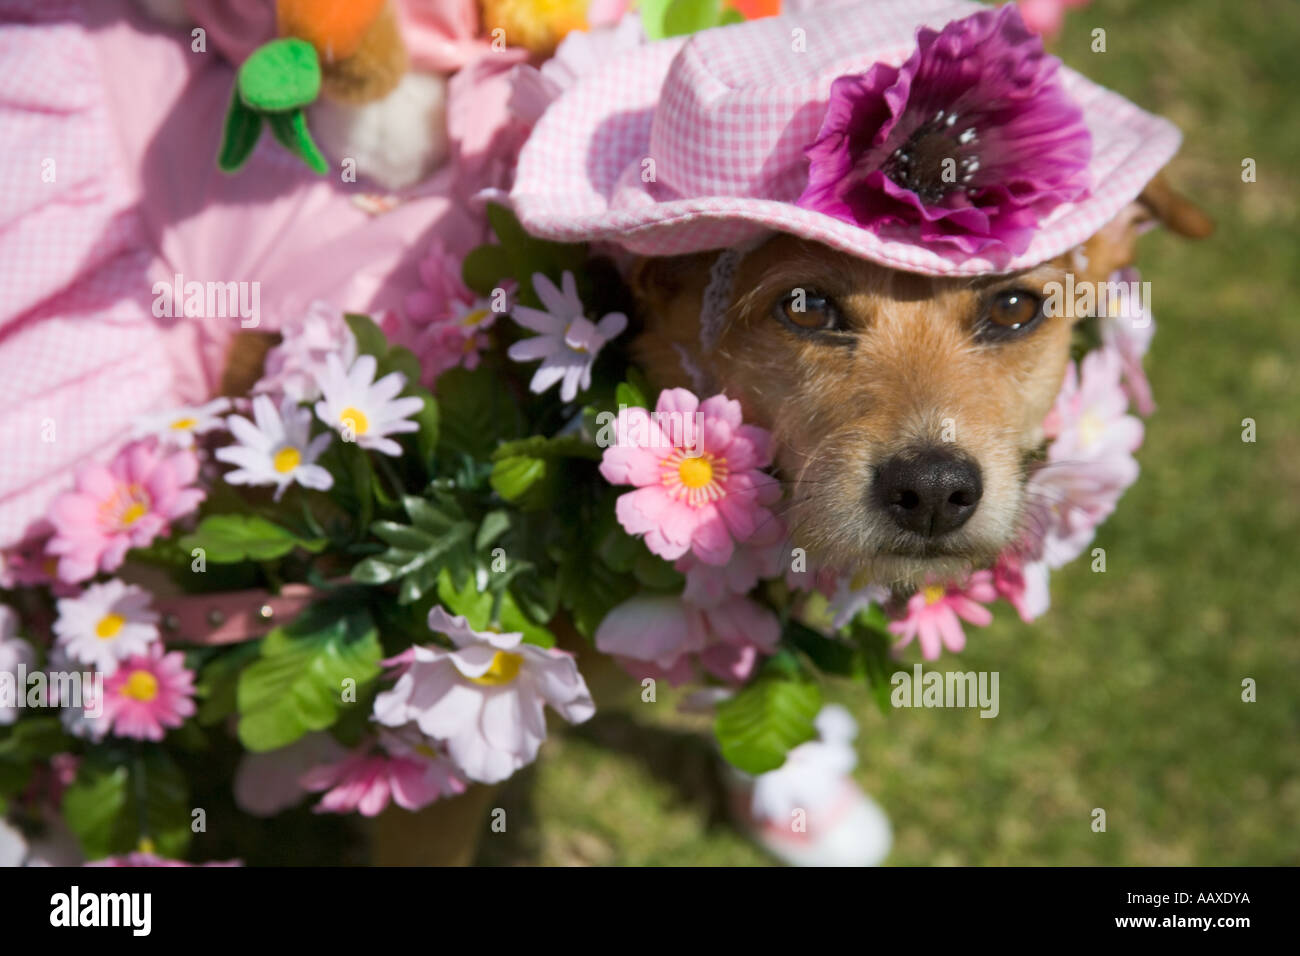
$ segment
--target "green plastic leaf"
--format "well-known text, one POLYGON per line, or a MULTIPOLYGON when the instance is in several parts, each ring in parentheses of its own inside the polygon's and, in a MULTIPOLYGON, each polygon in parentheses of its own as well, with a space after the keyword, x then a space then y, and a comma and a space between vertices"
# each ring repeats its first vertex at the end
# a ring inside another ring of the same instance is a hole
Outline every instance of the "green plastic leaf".
POLYGON ((445 568, 452 573, 457 581, 464 581, 472 567, 473 557, 470 545, 477 529, 474 523, 466 518, 450 497, 431 499, 407 495, 402 502, 413 524, 384 521, 374 523, 370 530, 388 546, 384 552, 361 561, 351 571, 352 580, 363 584, 380 585, 401 581, 398 603, 406 604, 416 602, 436 587, 439 575, 445 568))
POLYGON ((519 501, 531 489, 546 476, 547 467, 545 461, 529 456, 518 455, 506 457, 495 462, 490 479, 491 486, 501 497, 508 501, 519 501))
MULTIPOLYGON (((8 732, 0 737, 0 759, 19 761, 26 760, 45 760, 57 753, 68 748, 68 740, 57 717, 31 717, 18 721, 8 728, 8 732)), ((18 692, 25 692, 21 687, 18 692)))
POLYGON ((408 384, 406 394, 422 398, 425 406, 411 418, 420 426, 416 436, 417 446, 423 461, 430 467, 436 451, 440 429, 440 409, 437 401, 431 392, 417 384, 408 384))
POLYGON ((550 437, 538 435, 504 443, 495 450, 492 456, 495 461, 508 457, 523 455, 542 459, 581 458, 597 461, 601 459, 603 453, 601 448, 590 443, 576 433, 550 437))
POLYGON ((262 752, 286 746, 311 731, 323 730, 334 723, 342 706, 346 680, 356 689, 377 677, 383 652, 369 612, 340 601, 314 605, 291 623, 271 631, 262 643, 261 657, 243 670, 238 681, 239 739, 249 751, 262 752))
POLYGON ((894 667, 892 652, 893 640, 885 628, 884 611, 874 606, 870 610, 859 614, 850 623, 847 629, 851 638, 860 650, 865 677, 872 697, 883 714, 888 714, 891 709, 890 699, 891 687, 890 681, 894 667))
POLYGON ((328 162, 315 143, 307 126, 305 113, 300 109, 285 113, 267 113, 267 121, 276 138, 283 146, 300 159, 311 169, 319 175, 325 175, 329 169, 328 162))
POLYGON ((400 372, 405 378, 404 388, 413 385, 418 386, 422 374, 422 370, 418 359, 409 349, 399 346, 392 346, 386 355, 380 358, 377 367, 376 380, 392 372, 400 372))
POLYGON ((237 710, 236 692, 240 673, 244 667, 258 656, 261 646, 255 642, 249 642, 222 651, 214 657, 201 669, 196 685, 196 695, 199 700, 196 719, 200 726, 213 726, 223 721, 237 710))
POLYGON ((853 644, 837 638, 826 636, 798 621, 792 620, 786 623, 783 633, 783 641, 805 654, 821 672, 838 676, 865 680, 866 666, 861 649, 853 644))
POLYGON ((245 104, 258 111, 274 113, 299 109, 315 101, 320 92, 321 82, 321 70, 318 54, 311 44, 301 39, 290 37, 270 41, 254 51, 238 69, 237 84, 239 94, 245 104))
POLYGON ((281 557, 298 547, 316 553, 324 549, 329 542, 322 538, 305 539, 284 528, 258 516, 242 515, 215 515, 204 518, 195 531, 181 539, 181 545, 187 552, 199 547, 205 551, 207 561, 219 564, 271 560, 281 557))
POLYGON ((263 121, 262 115, 244 104, 236 87, 233 92, 224 123, 222 140, 218 157, 218 168, 223 172, 232 173, 240 169, 252 153, 261 134, 263 121))
POLYGON ((382 360, 389 354, 390 344, 385 334, 369 316, 358 313, 345 313, 344 318, 357 343, 358 354, 367 354, 382 360))
POLYGON ((472 371, 457 367, 443 373, 437 382, 441 421, 438 453, 453 458, 463 455, 487 461, 501 442, 517 438, 522 430, 519 406, 514 397, 503 385, 499 373, 485 364, 472 371))
POLYGON ((816 737, 814 720, 822 705, 821 689, 815 683, 771 677, 762 677, 736 695, 718 705, 714 729, 723 757, 734 766, 753 775, 780 768, 792 748, 816 737))
POLYGON ((69 827, 78 838, 87 857, 92 859, 134 852, 147 837, 159 855, 174 858, 183 856, 190 841, 190 809, 186 779, 179 767, 161 749, 150 749, 141 756, 126 763, 112 761, 105 756, 91 755, 80 765, 76 779, 64 793, 61 813, 69 827))
POLYGON ((503 534, 510 529, 511 523, 509 513, 504 510, 497 509, 488 513, 481 522, 475 540, 475 549, 481 551, 487 549, 503 534))
POLYGON ((524 642, 543 647, 553 647, 556 642, 554 635, 543 626, 532 621, 521 609, 509 591, 494 593, 490 591, 480 591, 472 577, 461 587, 454 586, 449 575, 445 571, 438 581, 438 598, 451 614, 465 617, 470 626, 479 631, 496 627, 500 632, 521 632, 524 642), (495 604, 499 615, 494 623, 492 612, 495 604))

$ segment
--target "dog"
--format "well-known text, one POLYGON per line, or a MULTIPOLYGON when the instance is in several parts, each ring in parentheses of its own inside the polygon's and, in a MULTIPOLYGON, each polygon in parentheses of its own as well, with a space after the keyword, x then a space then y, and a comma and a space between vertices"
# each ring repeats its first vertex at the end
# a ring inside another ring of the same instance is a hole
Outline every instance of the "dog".
POLYGON ((951 578, 988 563, 1016 539, 1024 519, 1026 467, 1044 440, 1042 424, 1063 382, 1076 316, 1046 314, 1049 283, 1098 283, 1135 260, 1136 237, 1157 222, 1187 238, 1204 238, 1214 228, 1204 212, 1170 186, 1162 174, 1109 224, 1077 249, 1034 268, 1002 275, 953 278, 912 274, 862 260, 808 240, 778 233, 745 255, 739 267, 717 347, 705 353, 699 335, 701 309, 715 253, 638 259, 630 273, 643 327, 632 349, 656 388, 697 386, 699 380, 741 402, 746 420, 772 430, 777 464, 787 489, 793 546, 805 548, 812 563, 845 569, 865 580, 911 588, 930 578, 951 578))

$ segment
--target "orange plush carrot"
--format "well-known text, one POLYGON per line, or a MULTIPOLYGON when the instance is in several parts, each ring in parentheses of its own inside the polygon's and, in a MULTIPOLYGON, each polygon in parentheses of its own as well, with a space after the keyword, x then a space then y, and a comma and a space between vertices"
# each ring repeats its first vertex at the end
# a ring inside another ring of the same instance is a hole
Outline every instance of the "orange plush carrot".
POLYGON ((277 22, 280 35, 298 37, 312 44, 325 64, 345 59, 353 55, 385 5, 386 0, 277 0, 277 22))

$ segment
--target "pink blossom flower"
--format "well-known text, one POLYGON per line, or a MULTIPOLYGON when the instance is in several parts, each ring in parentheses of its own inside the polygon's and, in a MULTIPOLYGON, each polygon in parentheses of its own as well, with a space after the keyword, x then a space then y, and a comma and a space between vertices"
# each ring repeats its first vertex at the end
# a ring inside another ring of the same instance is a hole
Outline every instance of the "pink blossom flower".
POLYGON ((430 244, 428 252, 418 265, 418 273, 423 287, 408 294, 405 300, 407 316, 418 325, 424 325, 445 320, 451 317, 456 303, 468 304, 473 301, 475 295, 463 284, 461 262, 450 253, 442 239, 436 237, 430 244))
MULTIPOLYGON (((1101 325, 1102 343, 1119 355, 1124 388, 1140 415, 1148 416, 1156 410, 1152 390, 1142 364, 1155 332, 1155 320, 1140 300, 1129 300, 1124 314, 1105 318, 1101 325)), ((1112 274, 1109 281, 1123 284, 1124 288, 1133 288, 1140 281, 1137 269, 1127 268, 1112 274)))
POLYGON ((1023 621, 1030 623, 1050 607, 1049 568, 1043 560, 1028 561, 1014 550, 1009 549, 1001 555, 992 570, 994 587, 998 594, 1010 602, 1023 621))
POLYGON ((1029 559, 1041 559, 1053 570, 1075 559, 1090 543, 1097 527, 1109 517, 1123 493, 1137 479, 1138 467, 1130 455, 1082 461, 1049 462, 1032 473, 1026 484, 1024 525, 1026 530, 1022 547, 1029 559))
POLYGON ((285 396, 297 402, 311 402, 320 397, 319 377, 324 373, 328 356, 336 354, 345 367, 350 366, 357 356, 357 343, 340 310, 324 302, 313 302, 306 313, 287 321, 281 329, 282 342, 267 353, 263 377, 254 387, 254 392, 285 396))
POLYGON ((1143 427, 1140 420, 1127 414, 1128 398, 1121 384, 1124 364, 1118 351, 1106 346, 1089 352, 1077 368, 1073 362, 1068 366, 1062 387, 1045 424, 1045 430, 1052 439, 1047 459, 1052 462, 1128 458, 1143 442, 1143 427))
POLYGON ((944 648, 954 653, 963 650, 966 640, 961 621, 966 621, 977 626, 987 626, 992 620, 991 612, 981 605, 992 602, 997 596, 990 571, 977 571, 961 587, 930 584, 922 587, 908 600, 904 616, 890 623, 888 629, 902 638, 895 647, 902 648, 917 638, 924 660, 936 660, 944 648))
POLYGON ((325 793, 314 811, 320 813, 358 813, 372 818, 388 807, 390 801, 407 810, 419 810, 441 798, 465 792, 467 785, 452 763, 432 746, 425 745, 422 751, 410 746, 395 753, 388 752, 394 736, 386 733, 377 740, 367 741, 340 761, 312 768, 301 775, 299 782, 306 790, 325 793))
POLYGON ((425 736, 443 743, 451 760, 470 779, 491 784, 503 780, 535 758, 546 735, 545 704, 573 724, 588 720, 596 711, 589 692, 571 654, 524 643, 521 634, 474 630, 463 617, 453 617, 437 605, 429 613, 429 628, 448 637, 455 646, 451 651, 438 646, 415 646, 387 663, 397 665, 398 680, 392 689, 376 696, 373 719, 387 727, 400 728, 416 725, 425 736))
POLYGON ((751 676, 760 656, 774 653, 780 634, 779 621, 769 609, 743 596, 733 596, 708 607, 700 607, 677 597, 642 595, 616 606, 602 621, 594 638, 598 649, 613 656, 629 673, 638 678, 666 679, 675 686, 695 680, 695 664, 727 683, 740 684, 751 676))
POLYGON ((333 764, 343 759, 348 752, 327 732, 308 733, 293 743, 275 750, 257 753, 247 752, 241 758, 234 779, 233 790, 236 803, 243 812, 260 817, 271 817, 299 803, 306 793, 300 781, 302 773, 323 764, 333 764))
POLYGON ((780 577, 789 553, 787 546, 786 527, 780 518, 774 516, 757 528, 749 540, 736 546, 730 560, 723 566, 706 564, 690 553, 679 559, 673 566, 687 578, 682 598, 698 607, 713 607, 733 596, 747 594, 762 580, 780 577))
POLYGON ((1026 26, 1035 33, 1046 38, 1053 37, 1059 33, 1063 25, 1066 10, 1072 8, 1080 8, 1088 4, 1091 0, 1017 0, 1017 5, 1026 26))
POLYGON ((112 733, 118 736, 158 741, 162 739, 166 728, 180 727, 186 717, 195 714, 194 693, 194 673, 185 666, 182 652, 164 653, 160 644, 153 644, 148 654, 137 655, 122 662, 113 674, 105 679, 104 688, 103 719, 111 726, 112 733))
POLYGON ((718 394, 702 402, 685 388, 662 391, 653 414, 641 408, 620 409, 615 426, 615 443, 605 449, 600 471, 611 484, 634 484, 638 489, 618 497, 615 510, 622 527, 633 535, 643 535, 651 552, 673 561, 690 552, 706 564, 725 565, 731 558, 736 541, 744 542, 773 517, 767 507, 780 497, 779 485, 760 470, 771 463, 770 436, 764 429, 742 423, 740 403, 718 394))
POLYGON ((85 466, 77 473, 75 487, 59 496, 51 505, 50 521, 55 530, 46 551, 59 557, 57 574, 66 583, 87 580, 99 571, 110 572, 120 567, 129 548, 145 546, 168 531, 171 522, 193 511, 206 495, 201 489, 188 487, 198 476, 198 460, 192 451, 180 451, 167 455, 145 443, 134 443, 123 448, 108 466, 96 463, 85 466))

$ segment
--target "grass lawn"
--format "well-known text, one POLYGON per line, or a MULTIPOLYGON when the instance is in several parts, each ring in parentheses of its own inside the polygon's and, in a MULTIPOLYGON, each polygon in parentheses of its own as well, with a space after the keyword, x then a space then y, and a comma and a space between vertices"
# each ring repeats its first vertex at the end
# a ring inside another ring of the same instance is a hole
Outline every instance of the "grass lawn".
MULTIPOLYGON (((1217 218, 1219 233, 1199 245, 1156 233, 1144 239, 1139 265, 1151 283, 1158 330, 1148 367, 1160 410, 1148 421, 1142 476, 1096 539, 1107 555, 1107 572, 1093 574, 1084 560, 1053 576, 1053 610, 1033 626, 1024 626, 1004 604, 993 627, 975 632, 967 653, 940 666, 1000 672, 1001 714, 984 721, 974 711, 902 710, 883 715, 852 685, 832 690, 861 720, 859 780, 894 820, 896 864, 1271 864, 1300 862, 1300 381, 1294 370, 1300 354, 1300 208, 1300 117, 1296 108, 1300 6, 1292 0, 1100 0, 1070 15, 1061 52, 1067 63, 1181 125, 1186 141, 1171 171, 1174 182, 1217 218), (1242 703, 1242 680, 1256 680, 1258 702, 1242 703), (1091 52, 1092 29, 1106 30, 1106 53, 1091 52), (1256 160, 1258 182, 1242 183, 1244 158, 1256 160), (1093 808, 1106 810, 1107 832, 1091 831, 1093 808), (1240 439, 1245 417, 1257 423, 1255 443, 1240 439)), ((711 756, 702 738, 663 700, 639 707, 637 723, 607 715, 553 740, 537 765, 511 782, 500 798, 512 823, 507 833, 484 838, 482 863, 759 864, 770 861, 722 822, 711 756)))

